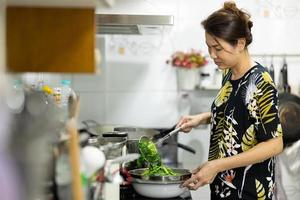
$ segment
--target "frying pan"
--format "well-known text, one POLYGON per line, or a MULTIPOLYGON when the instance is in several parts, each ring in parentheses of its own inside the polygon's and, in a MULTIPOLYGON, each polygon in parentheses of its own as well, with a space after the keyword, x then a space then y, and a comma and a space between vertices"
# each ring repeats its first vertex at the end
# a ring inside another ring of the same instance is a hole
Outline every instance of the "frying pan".
POLYGON ((283 132, 283 138, 284 146, 288 146, 297 141, 300 139, 300 99, 298 96, 288 93, 283 93, 279 94, 279 111, 280 121, 282 126, 283 132))
MULTIPOLYGON (((137 143, 138 143, 139 138, 143 135, 144 135, 155 140, 159 139, 159 138, 163 137, 170 132, 175 129, 175 125, 169 129, 162 129, 164 130, 134 127, 118 125, 107 124, 103 125, 93 120, 86 120, 81 122, 86 126, 84 128, 80 129, 79 130, 80 133, 87 133, 92 137, 99 136, 103 137, 103 134, 109 136, 107 135, 115 131, 116 132, 128 133, 127 138, 127 142, 126 146, 128 147, 128 153, 138 153, 137 143)), ((175 143, 177 144, 172 144, 194 154, 196 153, 194 149, 190 147, 180 143, 175 143)), ((166 141, 161 145, 163 146, 170 143, 166 141)))
MULTIPOLYGON (((168 129, 165 129, 161 131, 154 129, 150 129, 131 127, 115 127, 113 131, 128 132, 128 140, 127 145, 130 153, 137 153, 138 151, 138 140, 139 140, 141 136, 145 136, 149 138, 153 138, 154 141, 158 141, 161 138, 165 136, 171 132, 175 130, 176 125, 168 129)), ((176 143, 177 147, 179 147, 194 154, 197 152, 192 148, 190 147, 180 143, 176 143)), ((163 142, 162 142, 161 146, 163 146, 167 144, 169 144, 167 140, 163 142)))
POLYGON ((185 188, 180 188, 180 184, 191 177, 191 173, 189 170, 185 169, 179 169, 173 168, 172 170, 179 175, 174 176, 142 176, 142 174, 145 170, 145 168, 141 168, 141 169, 130 170, 129 173, 131 175, 132 179, 132 185, 136 192, 141 195, 146 197, 155 198, 170 198, 179 196, 184 193, 187 189, 185 188))

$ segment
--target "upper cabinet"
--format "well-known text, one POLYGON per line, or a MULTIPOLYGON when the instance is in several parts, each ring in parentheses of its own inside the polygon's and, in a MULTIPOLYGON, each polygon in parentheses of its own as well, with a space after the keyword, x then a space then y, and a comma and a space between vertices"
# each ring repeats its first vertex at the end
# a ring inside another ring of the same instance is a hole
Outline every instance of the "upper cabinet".
POLYGON ((95 7, 98 3, 103 1, 106 2, 106 0, 6 0, 7 4, 10 6, 25 6, 44 7, 95 7))
POLYGON ((51 1, 39 1, 40 4, 34 4, 34 0, 25 1, 11 0, 8 4, 6 11, 6 53, 7 71, 12 72, 55 72, 78 73, 94 73, 96 68, 95 57, 95 6, 89 1, 84 0, 60 1, 53 0, 51 1), (72 7, 67 3, 73 2, 72 7), (45 5, 50 2, 55 4, 45 5), (19 4, 22 3, 26 5, 19 4))

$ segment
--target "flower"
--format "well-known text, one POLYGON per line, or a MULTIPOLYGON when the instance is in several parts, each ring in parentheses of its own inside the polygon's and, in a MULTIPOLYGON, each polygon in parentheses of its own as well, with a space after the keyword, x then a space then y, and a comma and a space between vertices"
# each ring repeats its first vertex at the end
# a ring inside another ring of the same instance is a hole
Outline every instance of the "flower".
POLYGON ((188 52, 178 51, 173 54, 172 55, 170 60, 167 60, 167 64, 171 63, 173 67, 190 68, 199 68, 207 64, 208 62, 206 59, 206 58, 202 53, 201 51, 197 51, 193 49, 188 52))

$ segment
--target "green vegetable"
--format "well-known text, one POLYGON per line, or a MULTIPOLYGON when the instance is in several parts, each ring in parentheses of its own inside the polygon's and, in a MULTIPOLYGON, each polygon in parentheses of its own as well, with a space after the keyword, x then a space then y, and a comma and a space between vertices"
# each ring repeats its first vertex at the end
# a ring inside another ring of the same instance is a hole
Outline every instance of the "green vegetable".
POLYGON ((139 142, 139 149, 141 153, 141 156, 139 160, 138 159, 138 164, 143 162, 147 162, 148 168, 144 171, 142 175, 145 176, 154 176, 154 175, 158 176, 177 175, 172 169, 162 164, 160 155, 159 154, 155 144, 150 140, 146 138, 142 138, 139 142))

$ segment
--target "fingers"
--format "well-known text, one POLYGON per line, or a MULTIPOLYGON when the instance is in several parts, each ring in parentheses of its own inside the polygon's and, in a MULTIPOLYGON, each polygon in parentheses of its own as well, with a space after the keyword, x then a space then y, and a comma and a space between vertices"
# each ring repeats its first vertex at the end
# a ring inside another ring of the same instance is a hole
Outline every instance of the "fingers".
POLYGON ((178 123, 177 122, 176 128, 182 127, 182 125, 188 121, 188 118, 185 116, 181 117, 181 118, 178 123))
POLYGON ((191 131, 194 126, 191 120, 190 119, 186 119, 181 125, 180 128, 181 126, 181 131, 187 133, 191 131))
POLYGON ((191 122, 187 122, 185 123, 181 126, 181 130, 184 132, 190 132, 193 127, 192 123, 191 122))
POLYGON ((191 190, 196 190, 200 187, 204 186, 205 185, 210 183, 208 181, 204 181, 200 179, 199 179, 195 176, 191 178, 184 182, 181 186, 181 187, 185 187, 191 190))
POLYGON ((192 177, 193 178, 191 178, 187 180, 180 186, 185 187, 189 188, 190 185, 194 185, 197 181, 196 179, 192 177))

